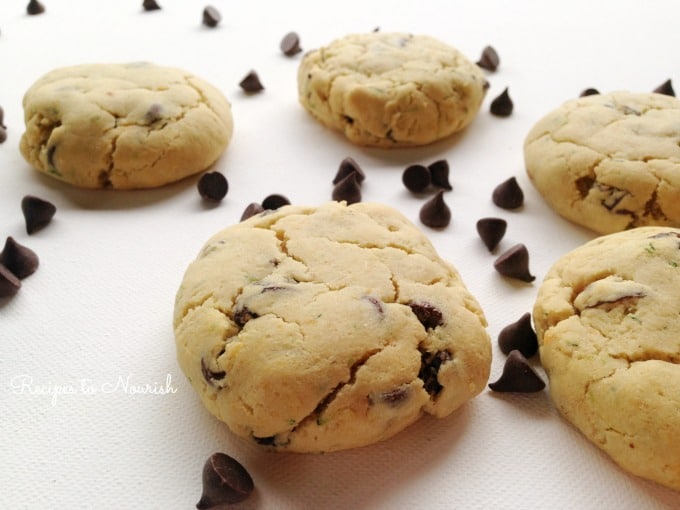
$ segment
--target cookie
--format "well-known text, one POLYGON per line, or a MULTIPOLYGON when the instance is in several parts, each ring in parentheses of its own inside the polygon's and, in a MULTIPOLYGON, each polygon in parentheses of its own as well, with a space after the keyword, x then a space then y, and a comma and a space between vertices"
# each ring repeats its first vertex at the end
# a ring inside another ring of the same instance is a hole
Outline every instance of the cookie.
POLYGON ((552 398, 561 414, 622 467, 632 473, 675 489, 680 489, 680 339, 680 229, 664 227, 641 227, 600 237, 565 255, 551 268, 540 288, 533 312, 542 363, 549 378, 552 398))
POLYGON ((230 104, 220 91, 205 81, 183 70, 144 63, 92 64, 55 69, 37 80, 26 92, 23 101, 26 130, 21 138, 20 149, 26 160, 39 171, 78 187, 128 189, 156 187, 176 181, 210 167, 224 151, 230 140, 233 128, 230 104))
POLYGON ((396 211, 381 204, 329 202, 317 208, 291 205, 256 215, 213 236, 187 269, 175 300, 174 327, 179 365, 211 413, 226 423, 235 434, 275 449, 299 452, 325 452, 356 447, 387 439, 425 414, 444 417, 482 391, 490 373, 491 349, 483 311, 464 285, 456 269, 439 257, 423 233, 396 211))
POLYGON ((680 226, 680 202, 677 198, 680 191, 680 100, 670 96, 654 93, 613 92, 586 96, 567 102, 537 122, 527 135, 524 145, 524 153, 527 173, 537 189, 552 208, 567 219, 602 234, 612 233, 640 226, 680 226))
POLYGON ((327 46, 308 52, 301 61, 298 71, 298 89, 300 103, 322 124, 342 132, 352 142, 359 145, 390 148, 425 145, 447 137, 465 128, 475 118, 487 90, 488 84, 481 69, 456 49, 429 36, 400 33, 373 33, 350 35, 332 42, 327 46))

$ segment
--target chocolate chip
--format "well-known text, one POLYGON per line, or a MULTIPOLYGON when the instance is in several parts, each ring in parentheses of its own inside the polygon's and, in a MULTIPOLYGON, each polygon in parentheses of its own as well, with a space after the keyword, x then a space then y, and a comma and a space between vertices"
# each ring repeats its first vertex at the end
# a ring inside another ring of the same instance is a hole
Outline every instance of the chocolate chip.
POLYGON ((527 312, 521 316, 519 320, 504 327, 499 334, 498 339, 499 348, 504 354, 508 354, 514 350, 520 351, 522 355, 528 358, 536 354, 538 350, 538 345, 537 336, 532 326, 531 319, 531 314, 527 312))
POLYGON ((274 446, 276 443, 276 436, 268 436, 264 437, 252 436, 253 439, 257 444, 265 446, 274 446))
POLYGON ((2 126, 0 126, 0 143, 4 143, 6 141, 7 137, 7 132, 6 127, 2 126))
POLYGON ((236 324, 241 328, 249 321, 260 316, 250 310, 246 307, 242 307, 240 310, 235 311, 233 319, 236 324))
POLYGON ((420 221, 425 225, 432 228, 443 228, 450 224, 451 217, 451 213, 450 209, 444 200, 443 195, 444 191, 442 190, 437 193, 434 197, 426 202, 421 208, 419 215, 420 221))
POLYGON ((425 302, 415 303, 417 302, 410 302, 409 306, 421 324, 428 330, 436 328, 444 323, 442 312, 432 304, 425 302))
POLYGON ((240 221, 243 221, 251 217, 261 213, 265 210, 261 204, 253 202, 248 205, 243 212, 240 221))
POLYGON ((428 168, 419 164, 407 166, 402 174, 402 182, 407 189, 413 192, 418 193, 423 191, 431 184, 431 176, 428 168))
POLYGON ((264 86, 263 86, 257 73, 253 69, 239 82, 239 86, 247 93, 256 93, 264 90, 264 86))
POLYGON ((213 6, 208 5, 204 9, 202 15, 202 23, 206 26, 212 28, 216 27, 220 23, 221 19, 221 15, 219 11, 213 6))
POLYGON ((523 205, 524 195, 515 177, 511 177, 497 186, 493 191, 492 198, 493 203, 499 207, 509 210, 516 209, 523 205))
POLYGON ((653 92, 662 94, 675 97, 675 92, 672 86, 672 83, 670 79, 668 79, 660 85, 653 90, 653 92))
POLYGON ((32 15, 36 15, 41 14, 45 12, 45 8, 43 4, 37 0, 30 0, 26 8, 27 14, 32 15))
POLYGON ((6 126, 4 123, 4 110, 0 105, 0 128, 5 128, 6 130, 6 126))
POLYGON ((3 249, 0 253, 0 263, 12 272, 17 278, 22 279, 34 273, 38 269, 39 261, 37 254, 32 250, 27 247, 22 245, 15 241, 13 237, 8 236, 3 249))
POLYGON ((202 198, 211 201, 219 202, 225 197, 228 191, 228 182, 225 176, 219 172, 215 171, 205 173, 201 176, 197 184, 198 191, 202 198))
POLYGON ((410 388, 407 386, 402 386, 389 391, 383 392, 376 395, 372 395, 368 398, 372 404, 379 402, 385 403, 391 407, 397 407, 408 399, 410 395, 410 388))
POLYGON ((288 56, 292 56, 298 53, 302 50, 300 46, 300 40, 299 35, 295 32, 288 32, 282 39, 280 43, 280 48, 284 55, 288 56))
POLYGON ((35 196, 27 195, 22 199, 21 206, 25 220, 27 233, 31 234, 47 225, 51 220, 56 212, 56 207, 51 203, 35 196))
POLYGON ((12 296, 17 293, 21 286, 21 282, 19 278, 15 275, 6 267, 2 264, 0 264, 0 298, 12 296))
POLYGON ((494 267, 501 275, 521 280, 527 282, 531 282, 535 280, 535 276, 531 275, 529 269, 529 256, 527 248, 524 244, 517 244, 498 257, 494 263, 494 267))
POLYGON ((157 103, 155 103, 150 106, 145 115, 145 120, 150 124, 151 124, 159 120, 163 117, 163 106, 157 103))
POLYGON ((243 501, 248 498, 254 489, 254 483, 248 471, 235 459, 223 453, 215 453, 209 457, 204 466, 202 474, 203 491, 200 499, 195 508, 203 510, 219 507, 218 505, 234 504, 243 501))
POLYGON ((224 379, 226 375, 226 371, 214 371, 210 369, 204 359, 201 359, 201 371, 204 378, 211 386, 216 386, 216 382, 220 381, 224 379))
POLYGON ((283 206, 290 204, 290 200, 286 197, 282 195, 278 194, 271 194, 265 198, 262 202, 262 207, 266 210, 275 210, 283 206))
POLYGON ((449 181, 449 174, 450 168, 447 160, 443 159, 432 163, 427 167, 430 172, 430 177, 432 185, 447 190, 451 190, 453 189, 449 181))
POLYGON ((593 95, 599 95, 600 93, 597 89, 593 88, 586 88, 580 93, 580 97, 585 97, 593 95))
POLYGON ((506 117, 511 115, 513 111, 514 107, 513 101, 510 98, 507 86, 504 91, 491 102, 490 107, 490 113, 496 116, 502 117, 506 117))
POLYGON ((349 174, 353 172, 357 174, 357 180, 360 184, 365 178, 365 174, 359 165, 354 159, 350 157, 345 157, 341 162, 334 178, 331 184, 336 184, 346 177, 349 174))
POLYGON ((162 7, 155 1, 157 0, 144 0, 142 5, 144 10, 147 11, 159 10, 162 7))
POLYGON ((490 252, 496 248, 506 233, 507 225, 507 221, 501 218, 489 217, 487 218, 483 218, 477 221, 476 226, 477 231, 480 237, 490 252))
POLYGON ((480 58, 476 65, 482 68, 491 71, 496 71, 499 65, 500 60, 498 55, 495 49, 491 46, 486 46, 483 50, 480 58))
POLYGON ((361 202, 361 191, 360 186, 357 180, 357 176, 356 172, 352 172, 335 185, 332 194, 332 200, 337 201, 344 201, 349 205, 356 203, 361 202))
POLYGON ((526 393, 542 391, 545 387, 545 383, 538 375, 529 364, 527 360, 519 350, 513 350, 509 354, 505 362, 501 376, 498 380, 489 384, 490 389, 497 392, 517 392, 526 393))
POLYGON ((452 357, 450 353, 446 351, 439 351, 432 353, 425 351, 421 351, 421 366, 417 377, 423 381, 424 388, 429 395, 434 396, 441 392, 443 387, 438 380, 438 373, 443 363, 452 359, 452 357))

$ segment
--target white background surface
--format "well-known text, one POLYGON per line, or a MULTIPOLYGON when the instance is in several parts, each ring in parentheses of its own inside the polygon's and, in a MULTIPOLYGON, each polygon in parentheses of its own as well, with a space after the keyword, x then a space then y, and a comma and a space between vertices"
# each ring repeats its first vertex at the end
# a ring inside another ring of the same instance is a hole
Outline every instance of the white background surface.
POLYGON ((44 0, 48 12, 31 18, 24 13, 27 1, 3 0, 0 4, 0 104, 4 109, 9 138, 0 147, 0 241, 10 235, 37 252, 42 263, 13 299, 0 301, 0 508, 190 509, 200 498, 202 464, 212 452, 225 451, 240 460, 252 474, 258 489, 242 508, 273 509, 487 509, 491 508, 636 509, 680 508, 680 494, 626 474, 557 415, 546 391, 531 395, 501 395, 486 391, 446 420, 426 418, 389 441, 366 448, 319 456, 266 453, 235 438, 204 409, 176 365, 171 321, 174 295, 185 268, 211 234, 238 220, 246 205, 276 191, 297 204, 317 204, 330 199, 332 177, 344 156, 353 156, 366 171, 363 198, 393 205, 418 225, 418 211, 427 197, 410 195, 401 184, 401 171, 409 164, 448 158, 454 190, 444 196, 454 215, 450 227, 438 232, 420 225, 444 257, 453 262, 485 311, 495 348, 491 380, 498 378, 505 359, 495 344, 499 330, 531 309, 542 277, 558 257, 594 236, 566 222, 548 209, 525 176, 522 152, 523 137, 538 118, 588 87, 650 91, 669 77, 680 90, 680 4, 674 1, 616 2, 578 1, 562 2, 446 1, 240 2, 212 0, 224 17, 216 30, 201 26, 202 2, 160 0, 163 10, 145 14, 138 0, 44 0), (235 125, 233 142, 214 168, 226 174, 231 190, 221 205, 206 208, 195 189, 196 178, 153 191, 124 192, 76 190, 31 170, 17 150, 23 127, 22 94, 35 79, 54 67, 91 62, 119 62, 139 60, 184 68, 218 86, 232 102, 235 125), (305 51, 352 32, 376 29, 434 35, 476 60, 486 44, 494 45, 502 59, 498 72, 488 74, 491 87, 477 119, 463 135, 420 149, 389 151, 357 148, 316 123, 296 101, 296 72, 301 55, 285 58, 277 45, 287 31, 298 31, 305 51), (504 280, 492 267, 496 256, 519 241, 528 245, 535 284, 504 280), (27 193, 51 200, 59 210, 50 226, 28 237, 19 203, 27 193), (495 207, 490 199, 494 186, 514 175, 526 193, 525 207, 512 213, 495 207), (475 233, 475 222, 486 215, 507 218, 509 229, 497 252, 490 255, 475 233), (490 116, 489 103, 507 86, 516 107, 511 118, 490 116), (254 68, 267 90, 253 97, 242 94, 237 83, 254 68), (133 394, 132 386, 169 384, 168 395, 133 394), (60 387, 73 387, 73 394, 56 394, 60 387))

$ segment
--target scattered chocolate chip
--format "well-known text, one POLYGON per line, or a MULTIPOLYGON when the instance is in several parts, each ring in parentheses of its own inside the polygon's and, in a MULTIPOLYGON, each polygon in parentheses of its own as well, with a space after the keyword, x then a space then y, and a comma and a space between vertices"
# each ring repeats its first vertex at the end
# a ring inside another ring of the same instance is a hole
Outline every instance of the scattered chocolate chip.
POLYGON ((523 205, 524 195, 515 177, 511 177, 497 186, 493 191, 492 198, 493 203, 499 207, 509 210, 516 209, 523 205))
POLYGON ((429 395, 434 396, 441 392, 443 387, 438 380, 438 373, 443 363, 452 359, 452 357, 450 353, 446 351, 439 351, 432 353, 425 351, 421 351, 421 365, 418 376, 423 382, 424 388, 429 395))
POLYGON ((258 315, 250 310, 246 307, 242 307, 242 308, 234 312, 233 320, 238 326, 242 328, 249 321, 258 317, 258 315))
POLYGON ((418 164, 407 166, 402 174, 402 181, 405 187, 412 192, 417 193, 424 191, 430 185, 431 181, 430 170, 425 166, 418 164))
POLYGON ((477 221, 476 226, 477 231, 480 237, 490 252, 496 248, 504 236, 507 228, 507 221, 501 218, 489 217, 487 218, 483 218, 477 221))
POLYGON ((216 27, 220 23, 221 19, 221 15, 219 11, 213 6, 208 5, 204 9, 202 15, 202 23, 206 26, 212 28, 216 27))
POLYGON ((37 0, 30 0, 26 8, 27 14, 32 15, 36 15, 41 14, 45 12, 45 8, 43 4, 37 0))
POLYGON ((292 56, 298 53, 302 50, 300 46, 300 40, 299 35, 295 32, 288 32, 282 39, 280 43, 280 48, 284 55, 288 56, 292 56))
POLYGON ((426 202, 421 208, 419 215, 420 221, 425 225, 432 228, 443 228, 450 224, 451 217, 451 213, 450 209, 444 200, 443 195, 444 191, 442 190, 437 193, 434 197, 426 202))
POLYGON ((450 168, 447 160, 443 159, 432 163, 427 167, 430 172, 430 177, 432 185, 447 190, 451 190, 453 189, 449 181, 449 174, 450 168))
POLYGON ((25 220, 27 232, 29 235, 45 226, 49 223, 56 212, 56 207, 51 203, 35 196, 27 195, 22 199, 21 206, 25 220))
POLYGON ((504 327, 499 334, 498 338, 498 342, 501 352, 507 355, 514 350, 518 350, 521 354, 527 358, 532 357, 538 350, 538 345, 537 336, 532 326, 531 319, 531 314, 527 312, 521 316, 519 320, 504 327))
POLYGON ((7 137, 7 132, 6 127, 2 126, 0 126, 0 143, 4 143, 6 141, 7 137))
POLYGON ((257 73, 253 69, 239 82, 239 86, 247 93, 256 93, 264 90, 264 86, 263 86, 257 73))
POLYGON ((336 184, 346 177, 349 174, 353 172, 357 174, 357 180, 360 184, 365 178, 365 174, 359 165, 354 159, 350 157, 345 157, 341 162, 339 166, 336 174, 331 184, 336 184))
POLYGON ((527 248, 524 244, 517 244, 499 256, 494 263, 494 267, 501 275, 521 280, 527 282, 531 282, 535 280, 535 276, 531 275, 529 269, 529 256, 527 248))
POLYGON ((234 504, 243 501, 248 498, 254 489, 254 483, 248 471, 235 459, 223 453, 215 453, 209 457, 204 466, 202 474, 203 491, 200 499, 196 506, 197 510, 204 510, 216 508, 220 505, 234 504))
POLYGON ((202 198, 211 201, 217 202, 222 200, 226 195, 228 191, 228 182, 225 176, 219 172, 215 171, 205 173, 201 176, 197 184, 198 191, 202 198))
POLYGON ((526 393, 542 391, 545 387, 545 383, 538 375, 529 364, 527 360, 519 350, 513 350, 509 354, 505 362, 501 376, 498 380, 489 384, 490 389, 497 392, 517 392, 526 393))
POLYGON ((344 201, 349 205, 356 203, 361 202, 361 191, 360 186, 357 180, 357 176, 356 172, 352 172, 335 185, 332 194, 332 200, 337 201, 344 201))
POLYGON ((371 403, 381 402, 393 407, 397 407, 408 399, 410 395, 410 388, 407 386, 402 386, 389 391, 383 392, 376 395, 372 395, 369 399, 371 403))
POLYGON ((262 202, 262 207, 266 210, 275 210, 283 206, 290 204, 290 200, 286 197, 282 195, 278 194, 271 194, 266 197, 262 202))
POLYGON ((253 202, 248 205, 245 209, 239 221, 243 221, 251 217, 261 213, 265 210, 261 204, 253 202))
POLYGON ((486 46, 483 50, 480 58, 476 65, 482 68, 491 71, 496 71, 499 65, 500 60, 496 50, 491 46, 486 46))
POLYGON ((162 7, 155 1, 157 0, 143 0, 143 4, 142 5, 144 10, 147 11, 159 10, 162 7))
POLYGON ((276 443, 276 436, 268 436, 264 437, 252 436, 253 439, 257 444, 265 446, 274 446, 276 443))
POLYGON ((668 79, 660 85, 653 90, 653 92, 662 94, 675 97, 675 92, 672 86, 672 83, 670 79, 668 79))
POLYGON ((19 278, 15 275, 6 267, 2 264, 0 264, 0 298, 12 296, 17 293, 21 286, 21 282, 19 278))
POLYGON ((513 111, 514 107, 513 101, 510 98, 507 86, 504 91, 491 102, 490 107, 490 113, 496 116, 502 117, 506 117, 511 115, 513 111))
POLYGON ((8 236, 3 249, 0 253, 0 263, 12 272, 17 278, 22 279, 30 275, 36 271, 39 264, 39 260, 37 254, 29 248, 18 243, 13 237, 8 236))
POLYGON ((429 303, 423 302, 418 303, 412 302, 409 306, 419 321, 425 328, 427 330, 433 329, 443 324, 443 316, 441 311, 433 305, 429 303))
POLYGON ((204 378, 211 386, 216 386, 216 382, 218 382, 224 379, 226 375, 226 371, 214 371, 210 369, 204 359, 201 359, 201 371, 204 378))
POLYGON ((584 97, 594 95, 599 95, 600 93, 597 89, 593 88, 586 88, 580 93, 580 97, 584 97))

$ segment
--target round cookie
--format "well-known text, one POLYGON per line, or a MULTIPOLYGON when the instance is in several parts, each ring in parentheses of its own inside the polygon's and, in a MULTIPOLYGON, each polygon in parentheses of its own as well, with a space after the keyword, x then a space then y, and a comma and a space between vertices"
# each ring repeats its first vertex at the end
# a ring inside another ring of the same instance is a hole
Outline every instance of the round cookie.
POLYGON ((613 92, 608 94, 586 96, 567 102, 537 122, 527 135, 524 146, 524 154, 527 173, 537 189, 552 208, 567 219, 603 234, 649 225, 680 226, 680 101, 674 97, 656 93, 613 92))
POLYGON ((128 189, 156 187, 173 182, 206 169, 218 159, 229 143, 233 129, 230 105, 221 92, 205 81, 183 70, 139 62, 123 64, 90 64, 55 69, 37 80, 26 92, 23 101, 26 130, 21 139, 20 150, 27 161, 39 171, 78 187, 128 189))
POLYGON ((680 315, 680 230, 666 227, 640 227, 600 237, 563 256, 548 272, 539 290, 533 313, 540 349, 540 357, 550 381, 550 392, 558 410, 588 438, 622 467, 634 474, 680 490, 680 315))
POLYGON ((276 449, 300 452, 325 452, 362 446, 391 437, 426 413, 442 418, 482 391, 489 377, 491 350, 484 314, 454 268, 438 256, 428 239, 398 212, 381 204, 331 202, 318 207, 287 206, 255 216, 213 235, 187 270, 176 297, 174 327, 179 365, 209 410, 239 436, 276 449))
POLYGON ((358 145, 390 148, 426 145, 449 136, 465 128, 475 117, 484 98, 488 84, 481 69, 454 48, 431 37, 411 34, 374 32, 350 35, 332 42, 327 46, 308 52, 301 61, 298 72, 298 90, 300 103, 317 119, 326 126, 343 132, 349 140, 358 145))

